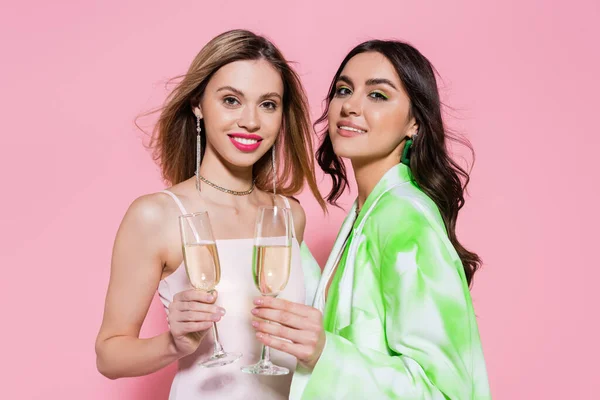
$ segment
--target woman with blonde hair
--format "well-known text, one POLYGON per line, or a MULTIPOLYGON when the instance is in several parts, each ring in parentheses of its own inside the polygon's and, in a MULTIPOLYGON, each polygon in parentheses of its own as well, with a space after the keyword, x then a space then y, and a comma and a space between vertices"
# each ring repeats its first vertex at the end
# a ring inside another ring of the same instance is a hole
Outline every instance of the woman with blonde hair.
MULTIPOLYGON (((257 360, 260 347, 251 325, 252 299, 257 293, 252 277, 251 267, 255 221, 259 207, 276 205, 290 208, 294 227, 290 281, 280 297, 299 303, 307 301, 305 275, 315 276, 319 271, 302 271, 301 252, 308 252, 302 241, 306 216, 298 202, 287 199, 301 191, 305 181, 323 208, 324 201, 319 194, 315 180, 310 123, 305 93, 297 75, 290 67, 279 50, 268 39, 243 30, 234 30, 215 37, 201 50, 180 82, 167 99, 155 130, 152 143, 165 180, 172 185, 168 190, 140 197, 133 202, 126 213, 116 236, 103 322, 96 342, 97 366, 102 374, 112 379, 150 374, 176 361, 180 364, 171 389, 170 399, 282 399, 288 397, 291 375, 280 377, 260 377, 240 373, 240 366, 257 360), (206 210, 211 219, 221 264, 219 293, 212 294, 192 289, 185 272, 178 221, 179 215, 206 210), (157 290, 168 314, 169 330, 149 339, 139 339, 139 333, 154 294, 157 290), (209 331, 215 321, 219 322, 220 342, 227 351, 244 353, 243 361, 215 368, 203 368, 199 363, 212 355, 215 339, 209 331)), ((273 362, 294 371, 296 358, 273 350, 273 362)))

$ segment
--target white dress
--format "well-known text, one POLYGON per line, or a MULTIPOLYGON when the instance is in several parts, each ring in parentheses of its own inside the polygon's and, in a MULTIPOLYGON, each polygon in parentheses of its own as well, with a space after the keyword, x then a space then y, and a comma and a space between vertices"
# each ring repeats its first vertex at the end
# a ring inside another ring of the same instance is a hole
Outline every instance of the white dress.
MULTIPOLYGON (((296 366, 296 359, 292 356, 272 349, 270 355, 274 364, 286 367, 292 372, 286 376, 267 376, 251 375, 241 372, 240 368, 258 362, 262 346, 255 337, 255 331, 251 325, 252 318, 253 299, 260 295, 254 284, 251 267, 254 238, 240 239, 216 240, 221 266, 221 278, 217 288, 219 295, 216 304, 226 309, 226 314, 217 325, 221 343, 226 351, 243 353, 243 357, 236 362, 225 366, 210 368, 200 367, 197 362, 212 356, 214 341, 212 332, 208 332, 196 352, 179 360, 177 372, 171 387, 169 400, 248 399, 288 399, 292 375, 296 366)), ((290 278, 286 287, 279 297, 291 301, 304 304, 306 297, 299 242, 294 238, 292 242, 292 254, 290 278)), ((191 289, 183 262, 174 272, 159 283, 158 293, 166 311, 176 293, 191 289)), ((177 204, 182 214, 188 214, 183 205, 173 192, 163 191, 172 197, 177 204)), ((290 202, 284 198, 287 208, 290 202)))

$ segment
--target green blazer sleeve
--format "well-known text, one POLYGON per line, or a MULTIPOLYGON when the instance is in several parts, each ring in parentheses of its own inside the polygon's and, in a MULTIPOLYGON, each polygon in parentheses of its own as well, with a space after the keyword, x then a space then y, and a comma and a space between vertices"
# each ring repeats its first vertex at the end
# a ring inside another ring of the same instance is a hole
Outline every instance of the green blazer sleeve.
MULTIPOLYGON (((364 334, 343 335, 343 330, 337 333, 327 332, 325 348, 306 385, 302 399, 451 399, 462 400, 491 398, 473 309, 461 262, 448 239, 438 214, 434 215, 415 200, 398 198, 390 194, 381 199, 364 230, 365 242, 363 246, 373 264, 370 268, 379 268, 379 287, 357 289, 362 283, 355 280, 353 292, 365 296, 382 296, 383 312, 381 317, 387 349, 386 353, 355 343, 353 338, 369 336, 364 334)), ((356 270, 369 266, 357 265, 356 270)), ((360 296, 355 303, 360 303, 360 296)))

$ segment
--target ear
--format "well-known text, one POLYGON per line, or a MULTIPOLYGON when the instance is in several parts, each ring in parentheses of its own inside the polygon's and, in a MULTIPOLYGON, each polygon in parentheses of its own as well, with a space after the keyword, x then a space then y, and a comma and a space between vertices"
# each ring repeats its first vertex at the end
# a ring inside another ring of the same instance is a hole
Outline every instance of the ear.
POLYGON ((201 110, 200 105, 193 107, 193 112, 194 114, 197 118, 202 119, 203 117, 202 111, 201 110))
POLYGON ((406 134, 407 138, 411 138, 418 133, 419 127, 418 123, 416 122, 415 118, 412 118, 408 125, 408 130, 407 128, 406 134))

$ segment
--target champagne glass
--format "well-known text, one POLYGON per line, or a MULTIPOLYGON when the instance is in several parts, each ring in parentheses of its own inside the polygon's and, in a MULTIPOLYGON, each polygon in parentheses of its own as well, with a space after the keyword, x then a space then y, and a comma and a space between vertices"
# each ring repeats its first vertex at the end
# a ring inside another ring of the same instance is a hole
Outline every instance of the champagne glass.
MULTIPOLYGON (((291 253, 291 241, 290 210, 285 208, 269 206, 270 207, 260 207, 256 223, 252 268, 254 283, 262 295, 276 297, 286 286, 290 275, 291 253)), ((242 368, 243 372, 262 375, 284 375, 289 373, 289 369, 273 364, 270 359, 270 347, 263 345, 259 362, 253 365, 242 368)))
MULTIPOLYGON (((192 214, 180 215, 179 221, 186 272, 191 286, 195 289, 212 293, 219 282, 221 273, 218 253, 207 212, 198 212, 192 214)), ((214 350, 212 356, 198 365, 209 368, 226 365, 234 362, 241 358, 242 353, 229 353, 225 352, 219 340, 216 322, 213 322, 214 350)))

